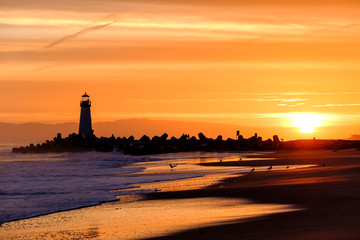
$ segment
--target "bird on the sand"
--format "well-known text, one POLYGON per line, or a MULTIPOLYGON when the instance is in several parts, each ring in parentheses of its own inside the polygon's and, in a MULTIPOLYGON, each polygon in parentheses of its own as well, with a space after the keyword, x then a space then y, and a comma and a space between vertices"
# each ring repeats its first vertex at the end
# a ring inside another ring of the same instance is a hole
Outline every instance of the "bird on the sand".
POLYGON ((252 168, 251 172, 254 172, 255 170, 255 168, 252 168))
POLYGON ((173 168, 177 166, 178 165, 169 164, 170 167, 173 168))
POLYGON ((270 170, 272 169, 272 166, 271 166, 267 169, 270 170))
POLYGON ((223 160, 224 159, 220 159, 220 164, 223 160))
POLYGON ((241 161, 242 161, 242 157, 238 160, 241 161))
POLYGON ((289 169, 289 166, 287 166, 286 169, 289 169))

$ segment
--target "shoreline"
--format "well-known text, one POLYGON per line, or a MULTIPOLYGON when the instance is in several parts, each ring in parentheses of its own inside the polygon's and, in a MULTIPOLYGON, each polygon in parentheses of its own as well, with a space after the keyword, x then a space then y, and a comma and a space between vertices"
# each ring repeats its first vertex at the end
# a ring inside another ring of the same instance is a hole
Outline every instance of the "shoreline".
POLYGON ((40 214, 35 215, 27 217, 14 219, 8 221, 0 222, 0 229, 5 224, 26 220, 34 218, 46 216, 59 213, 66 212, 70 212, 76 210, 97 206, 108 203, 116 202, 120 201, 117 199, 115 200, 104 201, 97 203, 93 204, 84 206, 76 207, 68 209, 56 211, 40 214))
MULTIPOLYGON (((2 219, 0 226, 5 223, 37 217, 56 213, 84 208, 88 207, 95 206, 108 202, 118 201, 119 196, 131 194, 136 195, 145 194, 149 192, 157 191, 156 187, 151 189, 147 188, 144 189, 138 186, 141 185, 150 185, 153 183, 155 186, 158 181, 162 183, 162 188, 165 182, 170 182, 168 185, 171 186, 171 182, 175 182, 171 178, 169 173, 173 172, 173 170, 170 171, 167 161, 169 162, 176 161, 176 164, 184 164, 186 165, 190 163, 187 161, 197 161, 198 157, 196 157, 192 160, 193 156, 188 159, 188 156, 179 155, 182 156, 180 159, 176 160, 179 156, 173 159, 169 160, 161 160, 161 158, 154 161, 142 162, 144 161, 134 162, 129 165, 125 164, 125 168, 129 167, 132 168, 143 168, 141 167, 145 162, 151 169, 153 163, 157 164, 162 162, 162 168, 165 174, 169 176, 169 180, 157 180, 155 182, 147 182, 136 184, 138 183, 128 183, 130 184, 121 188, 111 188, 106 192, 114 192, 114 198, 112 199, 104 199, 99 198, 100 201, 91 201, 90 203, 82 204, 71 204, 76 206, 71 206, 67 208, 57 209, 48 209, 48 211, 33 212, 34 214, 22 216, 3 218, 2 219), (118 194, 117 197, 115 195, 118 194)), ((157 174, 142 171, 141 172, 120 173, 119 176, 132 177, 148 177, 154 174, 156 180, 156 175, 157 174)), ((201 176, 197 174, 188 173, 179 178, 175 176, 177 182, 187 180, 204 178, 207 173, 202 173, 201 176), (189 174, 194 176, 189 177, 189 174)), ((174 169, 174 173, 178 172, 181 176, 181 169, 183 172, 183 167, 179 167, 174 169)), ((213 160, 217 158, 217 156, 213 157, 211 153, 209 157, 213 160)), ((157 158, 156 155, 148 155, 152 158, 157 158)), ((199 155, 199 153, 195 152, 195 155, 199 155)), ((158 167, 155 171, 159 171, 158 167)), ((207 155, 210 153, 203 153, 207 155)), ((192 162, 189 164, 191 165, 194 163, 192 162)), ((197 162, 195 165, 198 166, 197 162)), ((188 167, 192 168, 192 166, 187 167, 188 167)), ((43 156, 42 154, 39 156, 43 156)), ((167 190, 169 189, 167 186, 167 190)))
MULTIPOLYGON (((352 191, 359 186, 359 182, 360 152, 356 150, 344 150, 336 152, 335 151, 280 151, 273 153, 268 153, 269 160, 255 160, 206 163, 202 165, 220 166, 224 167, 231 166, 260 166, 269 165, 314 164, 319 165, 308 168, 254 172, 224 179, 217 184, 201 189, 180 191, 160 192, 141 194, 144 199, 136 202, 140 203, 177 200, 178 201, 189 199, 193 202, 205 198, 247 199, 259 204, 263 203, 270 204, 289 204, 303 209, 299 211, 273 214, 242 220, 235 220, 219 222, 210 226, 202 225, 185 228, 179 228, 180 232, 168 234, 160 237, 150 237, 146 239, 218 239, 220 233, 223 239, 262 239, 272 237, 279 239, 337 239, 359 239, 360 234, 357 230, 356 220, 359 213, 359 194, 352 191), (336 226, 333 222, 341 221, 336 226), (336 217, 335 220, 328 219, 332 218, 336 217), (335 205, 341 202, 340 206, 335 205)), ((78 210, 86 212, 91 209, 115 205, 120 207, 117 200, 89 207, 82 208, 78 210)), ((74 210, 61 211, 66 215, 73 216, 74 210)), ((20 220, 5 223, 16 223, 20 220)), ((34 217, 27 220, 33 221, 34 217)))

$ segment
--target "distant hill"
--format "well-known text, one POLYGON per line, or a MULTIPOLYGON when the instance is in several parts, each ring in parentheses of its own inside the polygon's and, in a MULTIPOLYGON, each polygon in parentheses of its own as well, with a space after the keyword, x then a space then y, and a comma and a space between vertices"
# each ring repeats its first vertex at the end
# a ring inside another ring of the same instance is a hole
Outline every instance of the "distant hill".
POLYGON ((196 136, 200 132, 202 132, 209 137, 217 137, 218 135, 222 135, 225 137, 229 137, 236 138, 236 131, 240 130, 241 126, 235 125, 214 123, 198 122, 174 121, 156 120, 152 120, 143 118, 145 119, 130 119, 120 120, 113 122, 103 122, 95 123, 93 127, 95 131, 95 135, 99 134, 103 136, 111 136, 111 134, 122 137, 123 136, 127 137, 132 135, 136 138, 139 138, 145 134, 151 137, 157 135, 163 135, 161 134, 166 133, 170 136, 180 137, 183 133, 188 134, 196 136))
POLYGON ((43 142, 48 139, 52 139, 59 132, 64 133, 62 134, 67 135, 75 131, 78 127, 76 123, 49 124, 37 123, 26 123, 20 124, 4 123, 0 123, 0 143, 28 143, 43 142))
MULTIPOLYGON (((201 132, 207 137, 215 139, 218 135, 222 135, 224 139, 236 137, 236 131, 240 129, 240 134, 247 138, 251 137, 256 133, 264 139, 270 138, 274 135, 278 135, 280 139, 289 140, 307 138, 313 139, 313 135, 303 136, 297 129, 289 127, 275 127, 271 126, 263 127, 251 127, 232 124, 227 124, 200 122, 174 121, 163 120, 152 120, 144 118, 142 119, 124 119, 111 122, 95 122, 93 125, 95 135, 99 137, 103 136, 110 137, 113 133, 115 137, 128 137, 132 135, 137 139, 147 134, 150 138, 156 135, 161 136, 164 132, 171 136, 180 137, 183 133, 195 136, 201 132)), ((53 139, 57 133, 62 133, 63 138, 67 136, 71 133, 78 133, 78 123, 72 122, 67 123, 54 124, 34 123, 15 124, 11 123, 0 123, 0 143, 12 143, 19 144, 42 143, 49 139, 53 139)), ((340 128, 340 133, 332 134, 333 129, 329 127, 327 128, 322 128, 320 132, 315 135, 317 139, 339 139, 330 136, 348 136, 352 133, 344 131, 344 128, 340 128)), ((353 135, 347 140, 360 140, 360 135, 353 135)))
POLYGON ((346 139, 348 140, 360 140, 360 135, 351 135, 352 136, 346 139))
MULTIPOLYGON (((252 136, 256 130, 255 128, 241 127, 236 125, 212 123, 200 122, 172 121, 141 119, 124 119, 112 122, 98 122, 93 124, 94 134, 99 137, 104 136, 110 137, 113 133, 115 137, 128 137, 132 135, 136 138, 139 138, 145 134, 150 137, 166 133, 170 136, 180 137, 183 133, 195 136, 200 132, 202 132, 208 137, 216 138, 219 134, 226 138, 235 138, 237 129, 243 134, 248 137, 252 136)), ((47 124, 39 123, 26 123, 22 124, 4 123, 0 123, 0 143, 20 143, 22 144, 37 143, 43 142, 56 136, 57 133, 62 133, 63 138, 64 137, 71 133, 78 132, 78 123, 47 124)))

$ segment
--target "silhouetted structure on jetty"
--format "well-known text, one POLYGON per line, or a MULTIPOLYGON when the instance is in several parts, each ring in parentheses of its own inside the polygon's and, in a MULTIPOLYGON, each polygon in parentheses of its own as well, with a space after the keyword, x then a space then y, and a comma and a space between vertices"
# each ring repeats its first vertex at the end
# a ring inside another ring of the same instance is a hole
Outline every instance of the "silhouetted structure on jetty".
POLYGON ((82 97, 80 104, 81 109, 79 127, 79 134, 86 136, 93 133, 92 127, 91 114, 90 108, 91 106, 90 96, 86 94, 86 91, 85 93, 82 97))
POLYGON ((140 155, 164 153, 196 151, 266 151, 283 150, 302 150, 306 149, 319 150, 323 149, 332 150, 336 150, 352 148, 360 148, 360 141, 338 140, 297 140, 284 142, 279 140, 278 136, 274 134, 273 139, 268 139, 264 141, 256 134, 248 139, 244 139, 240 134, 236 140, 229 138, 224 141, 221 135, 214 139, 208 138, 202 133, 198 133, 198 138, 184 134, 179 138, 172 137, 169 139, 166 133, 161 136, 155 136, 151 138, 145 135, 136 141, 133 136, 120 138, 116 138, 112 136, 108 138, 104 137, 99 138, 92 134, 86 136, 74 133, 63 139, 59 133, 53 140, 44 143, 35 145, 31 144, 25 147, 13 148, 12 151, 16 153, 35 153, 58 152, 73 152, 96 151, 106 152, 115 151, 122 151, 126 154, 135 155, 140 155))

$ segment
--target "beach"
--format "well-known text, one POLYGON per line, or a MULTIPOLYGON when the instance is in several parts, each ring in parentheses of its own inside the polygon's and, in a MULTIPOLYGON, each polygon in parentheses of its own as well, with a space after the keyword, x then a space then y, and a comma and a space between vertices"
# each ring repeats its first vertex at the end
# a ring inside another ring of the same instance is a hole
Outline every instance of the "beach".
POLYGON ((246 167, 256 168, 253 172, 225 175, 215 181, 209 180, 210 185, 204 183, 195 188, 184 187, 189 180, 178 180, 154 183, 149 186, 144 184, 143 188, 151 189, 166 185, 170 187, 144 194, 120 195, 119 200, 89 207, 66 211, 5 223, 0 228, 0 239, 7 239, 360 239, 360 232, 358 228, 358 218, 360 211, 360 194, 359 185, 360 151, 356 150, 324 151, 282 151, 259 156, 253 155, 241 161, 233 159, 221 162, 216 159, 202 163, 201 166, 221 168, 246 167), (293 168, 292 165, 306 165, 306 168, 293 168), (270 170, 265 170, 270 166, 274 167, 270 170))

